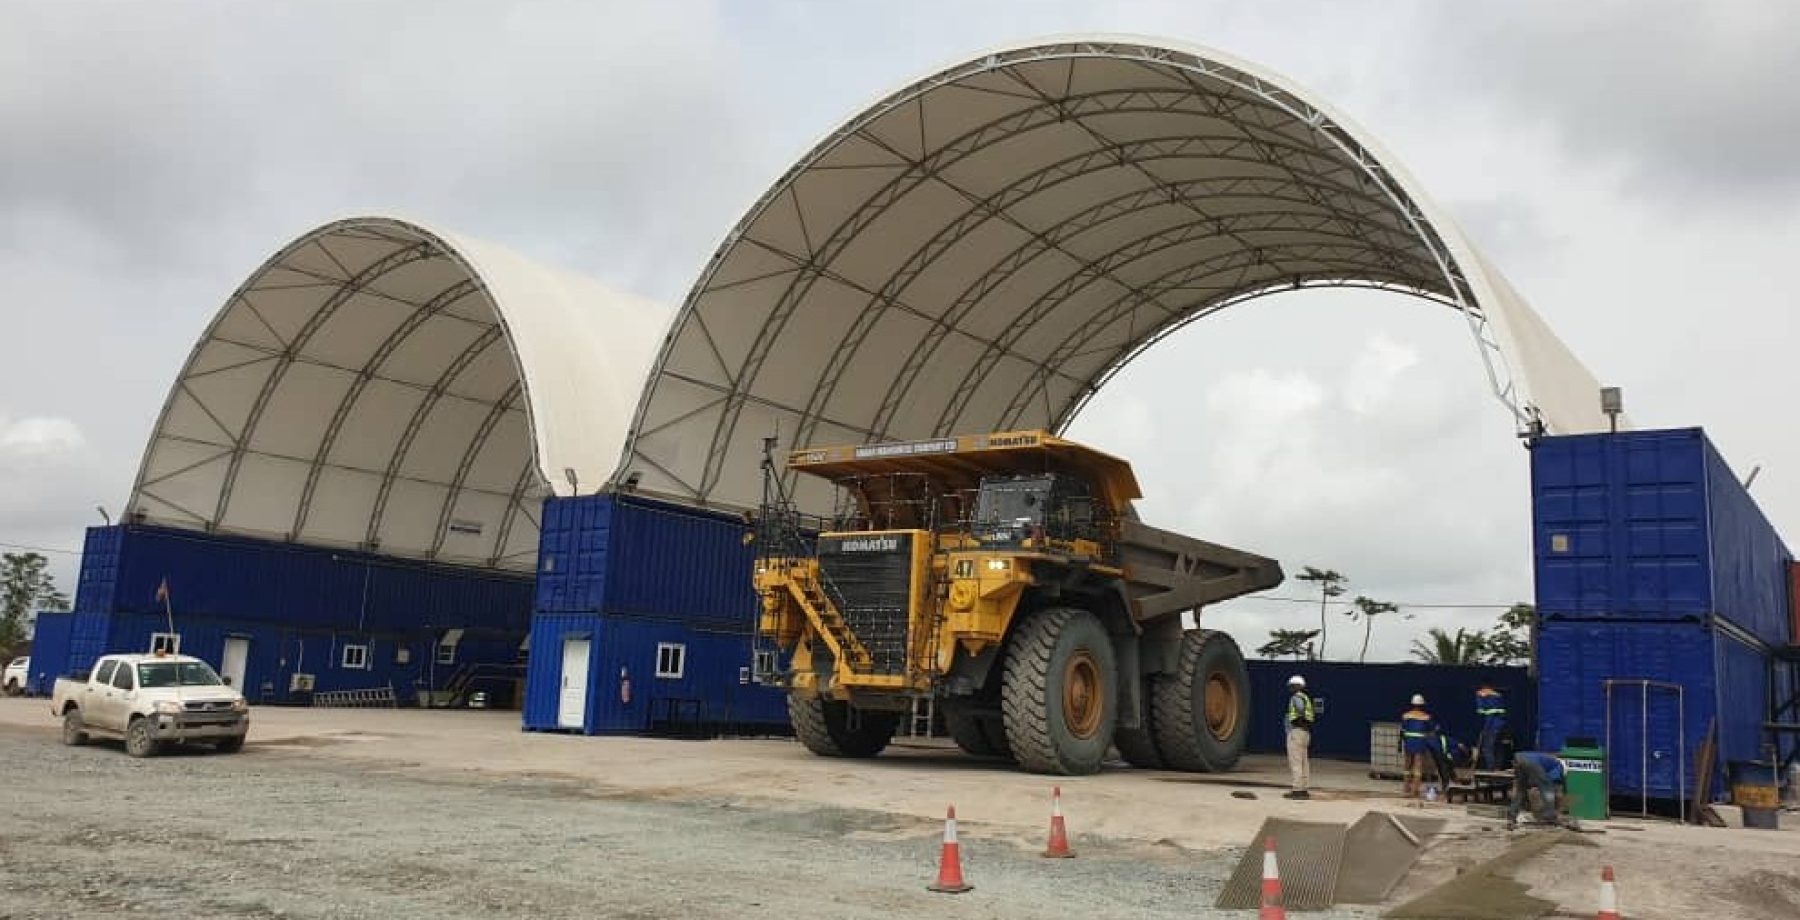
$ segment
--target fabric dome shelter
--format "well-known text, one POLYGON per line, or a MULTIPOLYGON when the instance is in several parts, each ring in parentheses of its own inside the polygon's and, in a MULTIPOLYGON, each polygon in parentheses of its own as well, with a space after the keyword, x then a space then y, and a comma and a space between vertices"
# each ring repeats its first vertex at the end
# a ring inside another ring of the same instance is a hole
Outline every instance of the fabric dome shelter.
MULTIPOLYGON (((692 503, 743 508, 757 504, 761 439, 778 434, 784 446, 869 442, 1021 428, 1064 429, 1093 394, 1137 354, 1192 321, 1264 295, 1313 286, 1363 286, 1395 291, 1452 308, 1467 322, 1498 395, 1520 423, 1562 432, 1603 429, 1594 378, 1375 140, 1315 96, 1255 65, 1201 48, 1139 38, 1094 36, 1025 44, 983 54, 892 91, 830 133, 774 184, 728 235, 687 297, 647 384, 617 476, 635 477, 641 489, 692 503)), ((823 485, 801 481, 799 497, 816 510, 827 501, 823 485)))
POLYGON ((450 563, 529 570, 535 566, 539 501, 544 495, 594 491, 603 485, 624 440, 631 412, 670 312, 568 272, 533 263, 506 248, 387 217, 364 217, 333 222, 297 238, 255 271, 219 310, 173 385, 142 461, 128 509, 134 519, 177 527, 353 548, 450 563))

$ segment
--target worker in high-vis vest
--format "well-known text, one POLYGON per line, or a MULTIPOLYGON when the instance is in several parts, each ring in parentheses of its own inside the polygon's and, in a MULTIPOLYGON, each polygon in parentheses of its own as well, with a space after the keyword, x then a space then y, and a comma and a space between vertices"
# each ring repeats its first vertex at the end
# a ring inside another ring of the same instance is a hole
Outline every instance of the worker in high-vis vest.
POLYGON ((1411 708, 1402 714, 1401 719, 1403 746, 1405 757, 1405 774, 1404 795, 1417 796, 1421 790, 1421 781, 1428 764, 1434 764, 1433 746, 1439 744, 1438 737, 1440 730, 1435 718, 1425 709, 1426 701, 1422 695, 1416 694, 1411 697, 1411 708))
POLYGON ((1308 786, 1310 778, 1309 752, 1312 729, 1315 721, 1315 704, 1306 689, 1306 683, 1303 677, 1296 675, 1289 679, 1287 687, 1290 694, 1285 712, 1286 742, 1291 778, 1291 790, 1283 796, 1290 799, 1310 799, 1308 786))
POLYGON ((1507 711, 1504 696, 1500 690, 1484 684, 1475 693, 1476 713, 1482 726, 1477 745, 1480 755, 1480 767, 1489 770, 1499 770, 1503 768, 1499 759, 1498 744, 1507 724, 1507 711))

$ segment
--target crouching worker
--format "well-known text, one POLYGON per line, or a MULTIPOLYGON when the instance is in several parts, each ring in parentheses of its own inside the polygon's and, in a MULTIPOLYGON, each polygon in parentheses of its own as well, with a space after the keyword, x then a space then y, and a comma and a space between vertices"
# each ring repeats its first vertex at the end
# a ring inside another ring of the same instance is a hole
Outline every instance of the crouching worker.
POLYGON ((1540 805, 1534 815, 1539 823, 1554 825, 1558 823, 1558 804, 1560 790, 1565 781, 1566 765, 1561 759, 1549 754, 1538 752, 1520 752, 1513 758, 1514 782, 1511 801, 1507 813, 1507 826, 1509 830, 1516 828, 1519 813, 1529 807, 1529 794, 1534 789, 1539 793, 1540 805))

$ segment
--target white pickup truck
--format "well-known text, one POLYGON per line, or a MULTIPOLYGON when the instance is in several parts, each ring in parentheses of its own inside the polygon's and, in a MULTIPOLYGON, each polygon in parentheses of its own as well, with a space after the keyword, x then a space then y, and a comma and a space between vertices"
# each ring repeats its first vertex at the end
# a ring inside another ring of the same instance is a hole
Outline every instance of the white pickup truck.
POLYGON ((242 748, 249 727, 248 706, 242 694, 224 683, 207 662, 188 656, 160 654, 124 654, 101 656, 85 680, 59 677, 54 686, 52 713, 62 719, 64 744, 83 745, 93 736, 122 737, 127 753, 136 758, 155 755, 165 743, 209 742, 220 752, 235 752, 242 748))
POLYGON ((29 684, 30 657, 19 657, 12 660, 0 673, 0 689, 8 696, 17 696, 26 692, 29 684))

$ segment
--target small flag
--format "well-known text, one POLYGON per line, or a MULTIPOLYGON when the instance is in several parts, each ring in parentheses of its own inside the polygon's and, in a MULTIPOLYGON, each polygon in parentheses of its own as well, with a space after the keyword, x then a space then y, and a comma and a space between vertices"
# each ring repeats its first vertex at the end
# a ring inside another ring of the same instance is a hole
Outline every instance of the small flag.
POLYGON ((164 603, 168 602, 170 596, 169 585, 165 576, 161 581, 155 593, 155 600, 164 603))

